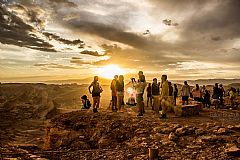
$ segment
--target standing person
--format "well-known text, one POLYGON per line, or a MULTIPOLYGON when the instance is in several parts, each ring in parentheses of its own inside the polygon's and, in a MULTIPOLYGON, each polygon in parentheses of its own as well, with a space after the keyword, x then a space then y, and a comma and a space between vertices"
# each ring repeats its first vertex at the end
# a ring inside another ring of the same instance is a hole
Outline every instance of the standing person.
POLYGON ((237 96, 239 96, 240 90, 238 87, 237 92, 237 96))
POLYGON ((123 112, 124 110, 124 105, 123 107, 124 103, 123 101, 124 99, 124 79, 123 75, 120 75, 119 78, 116 83, 117 99, 117 107, 120 112, 123 112))
POLYGON ((115 75, 113 80, 112 80, 110 88, 112 92, 112 105, 111 108, 112 106, 112 111, 117 111, 117 97, 116 84, 118 79, 118 75, 115 75))
POLYGON ((187 82, 188 81, 184 81, 184 85, 183 85, 181 90, 182 98, 182 102, 183 106, 185 103, 185 101, 188 106, 188 101, 190 94, 190 87, 187 82))
POLYGON ((219 106, 221 91, 219 87, 218 88, 218 83, 215 83, 215 86, 213 88, 213 92, 212 97, 214 100, 214 104, 215 108, 218 108, 219 106))
POLYGON ((138 82, 135 81, 135 79, 132 79, 133 87, 135 87, 136 91, 136 98, 138 109, 138 115, 136 116, 143 116, 144 110, 144 105, 143 98, 144 90, 146 86, 145 76, 141 75, 140 74, 138 82))
POLYGON ((211 104, 210 98, 210 94, 208 90, 205 90, 203 102, 204 107, 209 108, 210 108, 211 104))
POLYGON ((232 87, 231 88, 229 92, 230 100, 231 109, 232 108, 234 108, 234 100, 236 97, 236 89, 232 87))
POLYGON ((174 104, 173 91, 173 87, 171 82, 169 81, 168 80, 169 92, 169 102, 173 105, 174 104))
POLYGON ((153 110, 157 113, 155 114, 159 114, 159 109, 160 105, 159 102, 160 90, 159 86, 160 88, 160 83, 157 83, 157 78, 154 78, 153 80, 152 87, 152 91, 153 103, 152 110, 153 110))
POLYGON ((150 105, 152 108, 152 90, 151 83, 149 83, 147 89, 147 108, 150 101, 150 105))
POLYGON ((222 84, 219 85, 219 89, 220 91, 219 92, 220 104, 221 105, 223 106, 224 104, 224 99, 223 98, 225 94, 225 91, 222 84))
POLYGON ((177 84, 174 84, 174 104, 176 107, 176 100, 178 95, 178 91, 177 84))
POLYGON ((167 75, 162 75, 161 80, 162 80, 161 82, 161 86, 162 88, 161 89, 160 100, 162 108, 162 114, 160 118, 163 119, 163 118, 167 118, 166 111, 167 113, 168 107, 172 106, 171 105, 169 101, 168 102, 169 92, 169 87, 167 79, 167 75))
POLYGON ((202 96, 202 94, 198 84, 196 84, 195 88, 192 89, 192 93, 194 101, 201 102, 202 96))
MULTIPOLYGON (((138 73, 139 79, 138 79, 140 82, 140 76, 142 80, 142 81, 146 82, 145 75, 144 76, 143 71, 139 71, 138 73)), ((144 105, 145 107, 144 102, 144 98, 142 102, 143 104, 143 113, 145 113, 145 108, 144 105)), ((145 88, 143 91, 143 96, 144 94, 145 88)))
POLYGON ((93 101, 93 111, 94 113, 98 112, 97 109, 99 108, 100 100, 100 95, 103 91, 103 90, 98 81, 98 76, 94 76, 94 80, 88 88, 90 93, 91 95, 92 93, 93 101), (90 89, 93 88, 92 90, 90 89))

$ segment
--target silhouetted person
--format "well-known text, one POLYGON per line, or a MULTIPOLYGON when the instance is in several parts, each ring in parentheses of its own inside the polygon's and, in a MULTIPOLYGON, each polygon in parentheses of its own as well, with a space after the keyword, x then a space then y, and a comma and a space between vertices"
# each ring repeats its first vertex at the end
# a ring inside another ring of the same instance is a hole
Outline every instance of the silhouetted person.
POLYGON ((169 102, 172 104, 174 104, 173 91, 173 87, 171 82, 169 81, 168 80, 169 92, 169 102))
POLYGON ((174 94, 173 92, 174 96, 174 104, 176 107, 176 100, 178 95, 178 91, 177 84, 174 84, 174 94))
POLYGON ((220 99, 221 93, 221 91, 219 87, 218 88, 218 83, 215 83, 215 86, 213 88, 213 92, 212 97, 214 100, 214 104, 217 109, 219 106, 220 99))
POLYGON ((220 101, 220 105, 224 105, 224 99, 223 98, 225 94, 225 91, 222 84, 219 85, 219 91, 220 89, 219 93, 220 91, 219 97, 220 101))
POLYGON ((154 77, 152 84, 152 91, 153 103, 152 110, 154 110, 158 115, 159 113, 159 109, 160 105, 159 101, 160 91, 160 83, 157 83, 157 79, 155 78, 154 77))
POLYGON ((221 92, 221 91, 218 86, 218 83, 215 83, 215 87, 214 85, 213 90, 212 98, 214 99, 218 99, 219 101, 220 97, 219 99, 221 92))
MULTIPOLYGON (((140 81, 140 79, 145 82, 146 82, 145 75, 144 76, 143 71, 139 71, 138 74, 139 78, 138 81, 140 81)), ((144 98, 142 104, 143 102, 143 113, 145 113, 145 110, 144 105, 145 107, 144 102, 144 98)), ((144 96, 144 93, 145 89, 144 89, 143 94, 144 96)), ((146 83, 146 85, 147 85, 147 84, 146 83)))
POLYGON ((203 102, 204 107, 210 108, 211 104, 210 98, 210 94, 208 90, 205 90, 203 102))
POLYGON ((119 78, 116 83, 117 99, 117 107, 119 111, 123 112, 124 110, 124 101, 123 103, 124 97, 124 79, 123 75, 120 75, 119 78))
POLYGON ((113 80, 112 80, 110 88, 112 92, 112 105, 111 108, 112 106, 112 111, 117 111, 117 95, 116 84, 118 79, 118 75, 115 75, 113 80))
POLYGON ((147 108, 150 101, 150 106, 152 106, 152 90, 151 83, 149 83, 147 89, 147 108))
POLYGON ((237 91, 237 95, 238 97, 240 93, 240 89, 238 87, 237 91))
POLYGON ((186 104, 188 105, 188 101, 190 94, 190 87, 187 82, 188 81, 184 81, 184 85, 182 87, 181 91, 182 99, 182 103, 183 105, 186 104))
POLYGON ((98 81, 98 76, 94 76, 94 80, 88 88, 90 93, 91 95, 92 93, 93 101, 93 111, 94 113, 98 112, 97 109, 99 108, 100 100, 100 95, 103 91, 103 90, 98 81), (92 90, 90 89, 93 88, 92 90))

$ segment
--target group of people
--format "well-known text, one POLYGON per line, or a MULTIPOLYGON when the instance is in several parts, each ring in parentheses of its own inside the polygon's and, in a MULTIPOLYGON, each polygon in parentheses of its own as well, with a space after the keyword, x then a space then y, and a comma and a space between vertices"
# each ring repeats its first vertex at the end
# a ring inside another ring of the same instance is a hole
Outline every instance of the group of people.
MULTIPOLYGON (((173 93, 173 89, 170 88, 171 83, 167 81, 167 75, 162 75, 161 82, 162 83, 158 83, 156 78, 153 79, 153 83, 148 85, 147 90, 147 94, 148 100, 147 105, 148 107, 149 101, 151 101, 151 105, 153 110, 158 114, 159 114, 160 105, 162 109, 162 113, 161 118, 166 118, 167 107, 172 105, 169 100, 169 95, 173 93)), ((110 88, 112 92, 112 111, 118 111, 123 112, 124 108, 124 101, 123 103, 124 95, 124 79, 122 75, 119 76, 115 75, 114 78, 111 83, 110 88)), ((134 88, 136 94, 135 96, 138 108, 138 115, 136 116, 141 116, 145 113, 144 104, 144 92, 147 85, 145 77, 143 73, 143 71, 139 71, 138 74, 138 80, 134 79, 136 78, 131 78, 132 87, 134 88)), ((177 88, 176 85, 175 88, 177 88)), ((178 92, 177 89, 176 92, 178 92)))
MULTIPOLYGON (((166 118, 167 110, 171 110, 175 106, 177 105, 177 98, 179 94, 179 90, 178 89, 177 84, 173 84, 167 80, 167 75, 162 75, 160 83, 155 77, 152 82, 153 83, 148 83, 147 92, 147 107, 150 105, 157 115, 161 109, 162 113, 160 118, 166 118)), ((210 107, 211 101, 210 91, 206 89, 205 84, 201 88, 197 83, 192 91, 186 80, 184 83, 180 91, 182 98, 182 105, 189 105, 189 96, 195 101, 203 103, 204 107, 210 107)), ((125 89, 124 80, 124 75, 115 75, 111 83, 110 87, 112 96, 111 103, 111 108, 113 112, 124 112, 124 87, 125 89)), ((147 85, 145 77, 142 71, 139 71, 138 76, 138 80, 131 78, 131 84, 135 91, 135 98, 137 103, 138 109, 138 116, 142 116, 145 112, 144 105, 144 92, 147 85)), ((98 81, 98 77, 96 75, 93 81, 89 87, 89 91, 92 95, 93 99, 93 112, 95 113, 99 107, 100 99, 100 95, 103 91, 103 90, 98 81)), ((216 83, 213 88, 212 99, 222 105, 224 104, 223 97, 225 93, 223 86, 216 83)), ((231 101, 235 97, 237 90, 231 89, 229 93, 231 101)))

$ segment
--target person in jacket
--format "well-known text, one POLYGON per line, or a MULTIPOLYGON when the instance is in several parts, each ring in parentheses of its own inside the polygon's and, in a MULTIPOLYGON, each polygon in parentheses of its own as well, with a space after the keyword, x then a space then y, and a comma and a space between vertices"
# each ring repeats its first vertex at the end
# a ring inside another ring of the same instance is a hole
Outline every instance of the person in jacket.
POLYGON ((98 112, 97 109, 99 108, 100 102, 100 95, 103 91, 102 87, 101 86, 98 81, 98 76, 94 76, 94 80, 93 81, 88 88, 90 93, 91 95, 92 93, 93 103, 93 111, 94 113, 98 112), (92 87, 92 91, 91 89, 92 87))
POLYGON ((184 84, 181 89, 182 101, 183 106, 185 104, 189 105, 188 104, 188 102, 190 94, 190 87, 187 82, 188 81, 184 81, 184 84))
POLYGON ((117 107, 120 112, 123 112, 124 110, 124 76, 122 75, 120 75, 119 78, 116 83, 117 99, 117 107))
POLYGON ((117 111, 117 97, 116 84, 118 79, 118 75, 115 75, 113 80, 112 81, 110 86, 112 97, 112 101, 111 105, 112 111, 117 111))

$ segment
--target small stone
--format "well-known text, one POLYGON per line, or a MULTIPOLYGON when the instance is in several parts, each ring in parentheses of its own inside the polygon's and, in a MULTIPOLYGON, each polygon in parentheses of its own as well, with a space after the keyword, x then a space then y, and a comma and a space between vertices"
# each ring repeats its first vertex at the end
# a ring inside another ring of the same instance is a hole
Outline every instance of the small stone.
POLYGON ((175 134, 174 132, 171 132, 168 137, 170 141, 174 141, 178 140, 178 138, 175 134))
POLYGON ((183 136, 186 135, 187 131, 186 128, 180 127, 182 128, 177 128, 175 132, 175 134, 179 136, 183 136))

